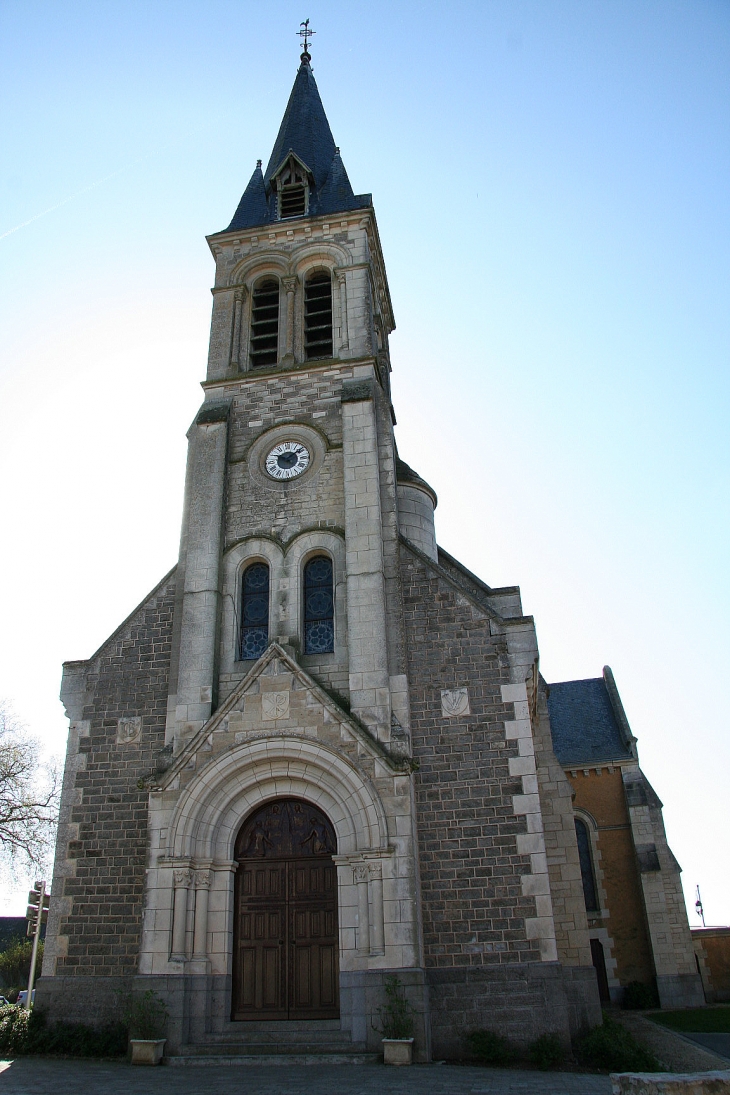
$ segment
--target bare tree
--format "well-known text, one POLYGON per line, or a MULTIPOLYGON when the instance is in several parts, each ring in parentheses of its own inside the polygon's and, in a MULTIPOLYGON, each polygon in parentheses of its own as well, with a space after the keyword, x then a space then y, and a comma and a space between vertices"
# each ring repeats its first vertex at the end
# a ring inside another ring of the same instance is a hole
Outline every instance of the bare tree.
POLYGON ((58 816, 60 782, 55 764, 41 764, 39 740, 31 736, 6 702, 0 700, 0 867, 13 874, 20 870, 45 864, 51 848, 58 816))

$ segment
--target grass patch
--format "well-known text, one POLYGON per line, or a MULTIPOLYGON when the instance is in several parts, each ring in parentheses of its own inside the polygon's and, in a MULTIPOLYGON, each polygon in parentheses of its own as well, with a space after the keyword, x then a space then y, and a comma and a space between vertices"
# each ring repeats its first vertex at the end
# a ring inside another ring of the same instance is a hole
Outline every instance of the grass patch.
POLYGON ((587 1067, 613 1072, 658 1072, 663 1070, 655 1055, 639 1044, 632 1034, 604 1011, 602 1026, 595 1028, 574 1043, 574 1052, 579 1063, 587 1067))
POLYGON ((667 1011, 660 1014, 646 1016, 652 1021, 675 1031, 701 1033, 730 1033, 730 1007, 712 1007, 667 1011))

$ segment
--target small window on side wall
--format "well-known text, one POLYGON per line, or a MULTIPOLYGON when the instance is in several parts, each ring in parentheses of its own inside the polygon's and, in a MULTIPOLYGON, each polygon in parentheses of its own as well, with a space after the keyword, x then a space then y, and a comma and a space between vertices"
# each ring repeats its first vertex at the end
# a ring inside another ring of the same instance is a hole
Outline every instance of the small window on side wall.
POLYGON ((584 821, 575 818, 575 826, 578 848, 582 882, 586 909, 589 913, 599 911, 592 858, 589 831, 584 821))
POLYGON ((317 556, 307 563, 304 570, 304 653, 309 654, 318 654, 334 652, 334 617, 333 572, 332 562, 328 556, 317 556))
POLYGON ((318 272, 311 276, 305 283, 305 353, 308 360, 333 357, 332 311, 332 286, 330 273, 318 272))
POLYGON ((254 660, 260 657, 268 646, 269 636, 269 567, 263 563, 254 563, 246 568, 243 575, 242 586, 242 599, 240 655, 241 660, 254 660))

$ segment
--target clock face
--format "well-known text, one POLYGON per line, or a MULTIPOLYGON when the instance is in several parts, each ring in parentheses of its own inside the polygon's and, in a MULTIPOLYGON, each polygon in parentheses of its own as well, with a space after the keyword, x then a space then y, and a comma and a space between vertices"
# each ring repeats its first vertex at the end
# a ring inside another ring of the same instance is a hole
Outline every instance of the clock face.
POLYGON ((265 465, 267 473, 276 480, 288 480, 298 476, 306 470, 310 462, 310 454, 306 447, 297 441, 285 441, 274 447, 267 455, 265 465))

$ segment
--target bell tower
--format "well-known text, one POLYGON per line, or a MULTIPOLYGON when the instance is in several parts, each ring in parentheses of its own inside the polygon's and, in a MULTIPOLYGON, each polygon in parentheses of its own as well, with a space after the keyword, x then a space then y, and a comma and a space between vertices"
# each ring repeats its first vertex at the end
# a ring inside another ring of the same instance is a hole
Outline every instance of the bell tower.
MULTIPOLYGON (((207 237, 216 265, 210 345, 204 402, 191 429, 176 608, 166 740, 177 754, 232 691, 271 640, 283 646, 382 743, 389 743, 393 726, 405 735, 409 720, 397 570, 399 477, 393 432, 388 337, 395 324, 371 194, 355 195, 326 118, 306 47, 266 170, 258 162, 228 228, 207 237), (307 562, 320 554, 331 566, 331 593, 308 587, 307 562), (267 585, 268 599, 246 588, 248 566, 261 564, 258 581, 267 585)), ((415 537, 432 542, 434 493, 415 476, 401 486, 415 537)))

